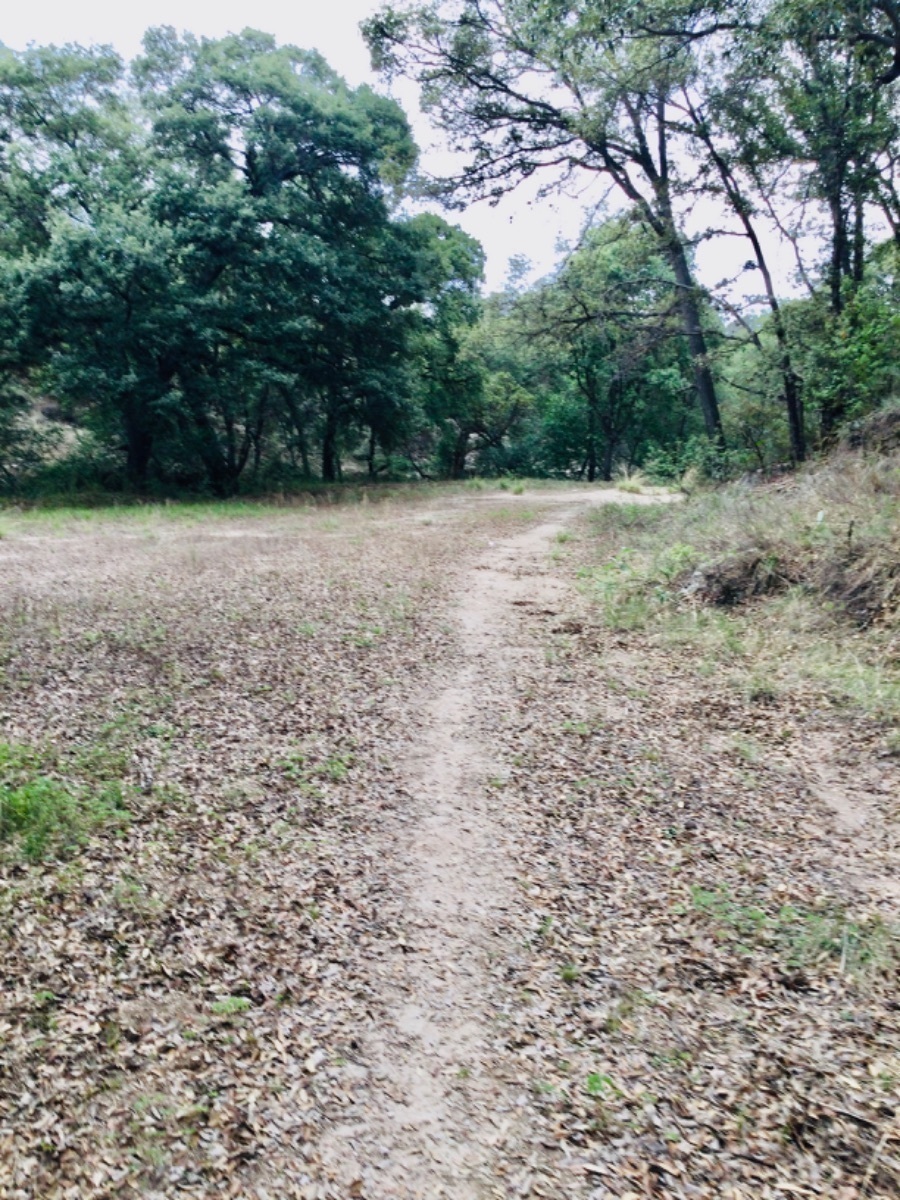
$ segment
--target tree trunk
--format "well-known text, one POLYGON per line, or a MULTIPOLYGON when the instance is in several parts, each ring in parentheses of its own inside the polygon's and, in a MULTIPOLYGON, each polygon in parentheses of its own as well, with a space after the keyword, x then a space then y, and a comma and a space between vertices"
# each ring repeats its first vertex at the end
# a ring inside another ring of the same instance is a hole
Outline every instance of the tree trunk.
POLYGON ((601 465, 600 476, 602 480, 608 482, 612 480, 612 475, 615 447, 612 439, 608 439, 604 445, 601 465))
POLYGON ((688 340, 693 366, 695 385, 707 435, 718 447, 724 447, 724 437, 715 386, 709 364, 709 352, 702 325, 697 293, 683 245, 674 231, 667 250, 676 281, 682 323, 688 340))
POLYGON ((337 430, 337 418, 333 403, 331 404, 327 412, 322 444, 322 477, 325 482, 335 482, 338 477, 337 430))
POLYGON ((865 210, 862 196, 857 194, 854 199, 854 228, 853 243, 852 276, 855 283, 859 285, 863 281, 865 265, 865 210))
MULTIPOLYGON (((287 407, 292 427, 296 436, 296 449, 300 452, 302 471, 305 478, 311 478, 312 472, 306 435, 303 414, 291 389, 282 386, 281 393, 287 407)), ((296 462, 293 445, 291 446, 292 466, 296 462)))
POLYGON ((831 250, 828 277, 832 312, 838 316, 843 311, 842 281, 844 277, 847 260, 847 241, 845 216, 839 195, 831 197, 829 204, 832 225, 831 250))
POLYGON ((806 460, 806 440, 801 385, 800 380, 793 368, 787 331, 784 322, 782 310, 775 291, 773 281, 759 243, 754 232, 751 239, 757 258, 757 263, 763 275, 779 352, 779 367, 782 377, 784 398, 788 419, 792 461, 796 464, 806 460))
MULTIPOLYGON (((832 222, 831 250, 828 274, 831 310, 834 317, 840 317, 844 309, 843 280, 849 273, 849 250, 846 217, 841 201, 840 189, 836 187, 828 203, 832 222)), ((845 401, 840 394, 830 393, 823 402, 820 417, 821 438, 824 443, 830 442, 844 418, 846 410, 845 401)))
POLYGON ((309 454, 309 450, 304 432, 301 427, 297 427, 298 446, 300 452, 302 469, 304 477, 308 479, 312 477, 312 471, 309 454))
POLYGON ((587 467, 587 480, 592 483, 596 480, 598 460, 597 447, 597 422, 596 399, 592 397, 588 404, 588 422, 587 467))
POLYGON ((612 477, 614 458, 619 438, 617 431, 620 411, 624 397, 624 381, 618 372, 609 383, 605 417, 601 424, 603 436, 603 450, 600 468, 600 476, 603 481, 610 482, 612 477))
POLYGON ((245 463, 248 454, 252 453, 253 462, 252 473, 254 480, 258 475, 261 463, 261 457, 263 446, 267 411, 270 399, 269 388, 267 384, 261 398, 255 421, 247 430, 248 437, 246 446, 245 463))
POLYGON ((827 444, 833 441, 835 433, 846 415, 846 404, 843 396, 829 393, 823 400, 820 416, 820 429, 822 441, 827 444))
MULTIPOLYGON (((806 456, 806 445, 800 381, 793 368, 788 337, 781 308, 763 249, 751 217, 752 208, 743 195, 738 181, 725 158, 720 155, 706 126, 692 106, 688 106, 699 137, 707 149, 718 171, 728 199, 753 249, 756 265, 762 274, 779 349, 779 364, 784 386, 784 397, 788 418, 792 459, 795 464, 804 461, 806 456)), ((754 337, 758 348, 762 351, 762 345, 758 335, 754 337)))
POLYGON ((788 336, 780 303, 776 294, 771 274, 762 251, 762 247, 748 218, 742 217, 747 232, 753 246, 757 264, 763 276, 779 352, 779 367, 783 383, 783 394, 788 420, 792 462, 797 464, 806 460, 806 443, 801 382, 793 367, 788 336))
POLYGON ((783 351, 781 367, 784 384, 784 395, 788 418, 792 460, 795 464, 803 462, 806 457, 806 444, 802 398, 799 379, 792 368, 786 346, 781 347, 783 351))
POLYGON ((450 478, 454 480, 464 479, 465 474, 465 468, 469 450, 470 434, 469 430, 461 430, 457 436, 453 451, 450 472, 450 478))
POLYGON ((376 479, 377 473, 375 468, 376 442, 376 435, 373 427, 370 431, 368 444, 367 459, 368 475, 371 480, 376 479))
POLYGON ((129 482, 139 490, 146 485, 149 465, 153 450, 153 434, 137 421, 126 418, 125 423, 126 451, 126 471, 129 482))

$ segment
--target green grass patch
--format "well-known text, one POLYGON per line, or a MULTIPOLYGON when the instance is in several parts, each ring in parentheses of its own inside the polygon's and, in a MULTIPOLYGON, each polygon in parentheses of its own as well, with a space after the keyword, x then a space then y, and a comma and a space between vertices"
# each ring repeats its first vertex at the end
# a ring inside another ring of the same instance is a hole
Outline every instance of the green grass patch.
POLYGON ((215 1016, 231 1017, 242 1014, 252 1007, 250 1000, 245 997, 237 996, 228 996, 212 1003, 211 1010, 215 1016))
MULTIPOLYGON (((0 500, 0 535, 37 526, 43 531, 60 532, 73 528, 110 523, 152 528, 160 524, 206 525, 213 521, 264 518, 287 512, 325 510, 387 504, 413 504, 462 495, 472 491, 504 491, 519 495, 525 491, 525 482, 517 479, 474 479, 463 481, 385 480, 374 482, 362 478, 339 483, 308 480, 282 490, 243 494, 228 500, 174 493, 170 496, 128 494, 92 489, 81 491, 60 490, 16 498, 14 503, 0 500)), ((543 487, 557 489, 567 485, 559 481, 528 481, 528 491, 543 487)))
POLYGON ((47 857, 66 857, 82 846, 91 833, 101 827, 121 827, 128 819, 123 787, 118 780, 108 780, 98 785, 76 783, 53 774, 53 761, 35 749, 0 742, 0 842, 10 843, 28 861, 38 861, 47 857))
POLYGON ((892 975, 900 962, 900 931, 876 916, 862 921, 853 919, 838 905, 814 909, 787 904, 774 911, 737 899, 726 888, 693 887, 691 891, 692 908, 711 928, 715 939, 737 953, 763 952, 775 958, 785 969, 815 971, 836 969, 861 979, 892 975))
POLYGON ((900 460, 897 455, 871 459, 844 454, 797 475, 784 489, 775 491, 732 485, 696 495, 679 504, 600 506, 586 519, 593 559, 583 566, 580 577, 605 626, 618 631, 644 631, 668 646, 687 650, 700 674, 718 675, 726 663, 728 683, 754 703, 774 702, 787 692, 811 691, 891 724, 900 719, 900 667, 896 654, 896 635, 900 622, 900 578, 896 570, 900 547, 900 460))
POLYGON ((314 757, 303 751, 298 750, 290 753, 281 761, 280 766, 285 778, 302 789, 313 786, 316 782, 341 783, 346 780, 355 761, 353 753, 338 753, 325 757, 314 757))
POLYGON ((621 1097, 623 1092, 608 1074, 594 1072, 587 1076, 585 1087, 587 1094, 593 1097, 600 1098, 621 1097))

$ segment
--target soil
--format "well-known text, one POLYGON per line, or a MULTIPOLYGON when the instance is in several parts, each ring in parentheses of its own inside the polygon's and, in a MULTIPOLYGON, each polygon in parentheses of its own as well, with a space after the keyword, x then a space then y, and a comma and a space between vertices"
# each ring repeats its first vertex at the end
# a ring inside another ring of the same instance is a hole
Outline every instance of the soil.
POLYGON ((132 788, 129 828, 95 833, 73 860, 27 865, 9 852, 0 1087, 0 1196, 18 1200, 117 1196, 420 1200, 527 1196, 888 1199, 900 1186, 900 1054, 894 949, 900 770, 878 751, 878 730, 816 707, 745 703, 648 638, 605 631, 575 579, 590 504, 658 499, 590 489, 274 516, 179 526, 168 520, 13 533, 3 541, 7 661, 0 706, 8 739, 55 747, 62 772, 86 771, 89 746, 107 747, 97 772, 124 770, 132 788))

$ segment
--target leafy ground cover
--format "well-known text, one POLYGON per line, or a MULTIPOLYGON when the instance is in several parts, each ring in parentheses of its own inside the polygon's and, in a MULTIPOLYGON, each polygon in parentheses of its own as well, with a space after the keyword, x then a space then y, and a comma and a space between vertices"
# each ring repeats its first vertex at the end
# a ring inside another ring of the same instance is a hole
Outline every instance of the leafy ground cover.
POLYGON ((616 517, 576 496, 523 493, 329 509, 209 513, 201 522, 115 515, 49 525, 13 514, 0 547, 3 583, 0 792, 4 802, 0 1138, 0 1194, 13 1198, 191 1196, 338 1198, 540 1196, 888 1200, 900 1187, 897 836, 900 767, 892 739, 888 618, 861 625, 835 610, 790 660, 764 659, 784 590, 723 609, 684 589, 714 555, 695 530, 714 528, 700 501, 656 517, 628 491, 616 517), (804 666, 853 642, 860 663, 880 662, 888 699, 871 701, 804 666), (78 832, 28 847, 21 791, 48 788, 78 832), (620 594, 608 585, 609 561, 629 562, 620 594), (624 593, 642 602, 633 619, 619 619, 624 593), (652 564, 666 551, 679 560, 664 579, 652 564), (107 787, 117 802, 94 813, 107 787))
POLYGON ((504 728, 510 779, 504 793, 528 827, 527 846, 539 847, 525 891, 533 908, 531 949, 517 977, 523 1001, 510 1030, 510 1048, 531 1063, 550 1135, 582 1146, 599 1196, 889 1197, 900 1188, 898 965, 900 765, 897 758, 898 672, 896 595, 897 461, 850 457, 775 490, 731 489, 677 508, 594 509, 556 552, 583 580, 583 609, 533 618, 546 640, 546 661, 522 679, 518 713, 504 728), (787 580, 729 602, 691 587, 759 546, 776 557, 787 580), (878 584, 885 600, 859 617, 853 574, 878 584), (845 569, 844 585, 826 605, 835 562, 845 569), (847 552, 847 527, 854 520, 863 550, 847 552))
POLYGON ((451 641, 439 607, 455 586, 459 556, 532 516, 499 506, 452 519, 390 504, 363 509, 205 514, 202 523, 165 512, 62 517, 54 525, 13 514, 3 543, 2 717, 6 740, 0 766, 3 831, 3 1145, 0 1193, 11 1196, 172 1194, 173 1189, 250 1196, 254 1174, 300 1188, 315 1172, 308 1162, 318 1123, 342 1103, 343 1071, 361 998, 344 992, 342 981, 363 926, 378 940, 377 900, 355 912, 353 896, 373 885, 367 835, 383 810, 398 803, 396 749, 406 736, 404 705, 413 686, 439 669, 451 641), (109 824, 105 795, 111 788, 131 817, 109 824))

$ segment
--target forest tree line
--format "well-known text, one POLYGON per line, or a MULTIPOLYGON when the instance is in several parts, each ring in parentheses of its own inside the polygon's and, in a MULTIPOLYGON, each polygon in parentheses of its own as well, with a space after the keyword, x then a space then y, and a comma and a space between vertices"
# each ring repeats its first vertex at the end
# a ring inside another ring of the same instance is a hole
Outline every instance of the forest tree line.
POLYGON ((460 477, 472 471, 606 479, 622 467, 674 478, 691 465, 714 474, 804 459, 852 421, 896 396, 900 340, 900 111, 900 8, 891 0, 742 0, 738 3, 685 0, 439 0, 384 9, 363 26, 377 69, 417 80, 424 106, 466 163, 456 179, 423 181, 407 117, 396 102, 366 86, 349 88, 319 55, 252 31, 212 41, 155 28, 131 65, 104 46, 0 50, 0 485, 12 493, 38 488, 188 489, 224 495, 364 472, 373 477, 460 477), (409 202, 431 192, 457 204, 498 198, 528 179, 601 188, 606 204, 555 272, 537 283, 482 297, 483 248, 452 223, 409 202), (742 245, 738 277, 713 286, 697 277, 697 253, 717 239, 742 245), (798 288, 784 296, 776 254, 789 253, 798 288))

